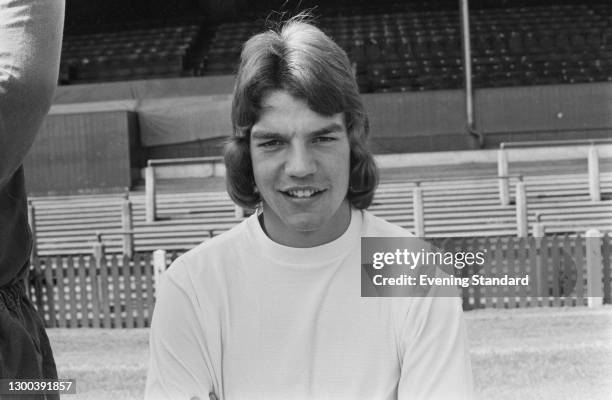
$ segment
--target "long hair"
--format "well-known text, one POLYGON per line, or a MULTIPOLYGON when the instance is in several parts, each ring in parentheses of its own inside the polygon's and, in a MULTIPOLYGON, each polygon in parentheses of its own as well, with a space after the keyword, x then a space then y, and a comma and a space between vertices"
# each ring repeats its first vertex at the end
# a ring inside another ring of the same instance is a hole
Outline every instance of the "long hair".
POLYGON ((295 97, 305 101, 311 110, 325 116, 343 113, 350 146, 350 171, 347 198, 351 205, 358 209, 365 209, 371 204, 378 181, 378 170, 371 154, 366 145, 369 129, 368 121, 348 57, 342 49, 318 28, 305 21, 305 17, 301 15, 286 22, 281 28, 254 35, 244 45, 233 94, 232 115, 233 134, 225 148, 225 157, 227 190, 234 202, 247 209, 253 209, 262 199, 255 186, 250 150, 250 134, 252 126, 258 121, 261 113, 261 102, 268 93, 275 90, 283 90, 295 97))

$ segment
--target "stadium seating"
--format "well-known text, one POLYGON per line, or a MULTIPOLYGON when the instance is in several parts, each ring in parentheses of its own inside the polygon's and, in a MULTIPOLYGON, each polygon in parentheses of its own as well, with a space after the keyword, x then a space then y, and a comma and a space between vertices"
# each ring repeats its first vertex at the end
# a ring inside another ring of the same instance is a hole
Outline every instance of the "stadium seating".
MULTIPOLYGON (((158 249, 181 251, 191 248, 206 239, 229 229, 240 221, 234 214, 234 206, 226 192, 173 192, 158 195, 158 213, 160 220, 150 225, 145 223, 144 194, 140 191, 129 193, 133 206, 135 251, 152 251, 158 249)), ((420 184, 424 192, 425 234, 430 237, 456 237, 516 235, 515 206, 500 206, 497 178, 476 178, 458 181, 452 179, 426 182, 420 184)), ((121 252, 121 195, 99 195, 37 198, 32 199, 36 212, 36 230, 38 254, 42 256, 76 254, 90 254, 98 231, 109 252, 121 252)), ((554 173, 523 178, 527 186, 529 224, 533 224, 539 214, 542 221, 550 225, 548 233, 581 232, 592 226, 609 232, 612 228, 612 200, 607 198, 599 202, 590 202, 586 173, 554 173)), ((384 181, 378 189, 370 209, 373 213, 410 230, 414 229, 412 209, 412 192, 416 184, 405 179, 384 181)), ((608 197, 612 190, 612 172, 601 173, 601 189, 608 197)))
MULTIPOLYGON (((471 26, 475 87, 487 87, 607 81, 612 81, 612 26, 608 16, 612 7, 579 5, 553 5, 532 7, 472 9, 471 26)), ((320 26, 346 50, 358 73, 358 81, 363 92, 450 89, 462 87, 461 43, 458 11, 401 11, 402 5, 398 5, 397 12, 367 15, 356 14, 355 8, 332 17, 324 16, 318 20, 320 26)), ((214 35, 202 74, 229 74, 234 72, 241 44, 254 32, 260 30, 261 22, 222 24, 214 35)))
POLYGON ((118 31, 114 32, 74 35, 66 35, 63 44, 60 71, 60 82, 65 83, 77 83, 163 77, 182 76, 186 67, 185 61, 198 36, 200 27, 195 24, 187 24, 166 27, 118 31))
MULTIPOLYGON (((588 5, 575 3, 565 5, 488 7, 472 8, 470 19, 475 87, 489 87, 612 81, 612 4, 588 5)), ((355 67, 360 87, 363 92, 453 89, 463 87, 462 70, 461 33, 457 8, 440 1, 441 8, 415 9, 414 4, 385 2, 385 7, 373 7, 369 2, 358 2, 349 8, 323 9, 316 23, 346 50, 355 67)), ((234 74, 241 47, 248 37, 262 29, 263 21, 255 18, 249 21, 224 23, 216 27, 210 37, 204 37, 202 26, 195 24, 82 35, 67 35, 64 43, 60 80, 69 83, 194 75, 234 74)))

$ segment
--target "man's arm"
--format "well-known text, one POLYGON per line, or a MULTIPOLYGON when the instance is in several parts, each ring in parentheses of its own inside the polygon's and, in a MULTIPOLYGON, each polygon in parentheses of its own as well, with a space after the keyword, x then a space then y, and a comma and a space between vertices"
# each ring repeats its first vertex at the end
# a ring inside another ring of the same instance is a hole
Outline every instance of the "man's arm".
MULTIPOLYGON (((189 399, 196 397, 202 400, 208 399, 210 391, 220 392, 220 383, 213 371, 220 370, 220 356, 218 351, 221 347, 220 337, 205 332, 215 325, 208 310, 203 310, 191 289, 177 283, 168 271, 164 274, 157 297, 151 326, 149 346, 150 355, 145 394, 145 400, 168 400, 182 398, 189 399)), ((171 267, 184 268, 179 262, 171 267)))
POLYGON ((400 330, 400 342, 401 374, 398 390, 398 399, 439 400, 467 400, 473 398, 472 374, 465 326, 460 298, 452 297, 424 297, 415 299, 407 314, 403 326, 400 330))
POLYGON ((4 186, 22 163, 51 104, 58 77, 61 43, 64 15, 64 0, 0 0, 0 187, 4 186))

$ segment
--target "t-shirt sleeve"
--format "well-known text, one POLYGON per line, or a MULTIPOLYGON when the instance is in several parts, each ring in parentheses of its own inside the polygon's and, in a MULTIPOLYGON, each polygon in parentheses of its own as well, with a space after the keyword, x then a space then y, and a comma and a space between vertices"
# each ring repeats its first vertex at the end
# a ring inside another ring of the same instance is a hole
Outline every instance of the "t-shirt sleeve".
POLYGON ((20 166, 51 104, 54 91, 57 84, 64 13, 64 0, 0 0, 0 187, 2 187, 20 166))
MULTIPOLYGON (((219 382, 214 373, 219 367, 220 356, 211 350, 210 336, 206 334, 206 318, 191 288, 178 281, 167 271, 161 281, 151 325, 149 350, 150 355, 145 394, 145 399, 190 399, 195 397, 204 400, 209 398, 209 392, 217 392, 219 382)), ((176 261, 172 267, 180 268, 185 267, 176 261)))
POLYGON ((471 367, 468 348, 466 331, 460 299, 456 297, 424 297, 415 298, 405 314, 402 328, 399 330, 400 342, 399 354, 401 367, 400 381, 398 387, 398 399, 431 400, 452 399, 461 400, 474 398, 471 367))

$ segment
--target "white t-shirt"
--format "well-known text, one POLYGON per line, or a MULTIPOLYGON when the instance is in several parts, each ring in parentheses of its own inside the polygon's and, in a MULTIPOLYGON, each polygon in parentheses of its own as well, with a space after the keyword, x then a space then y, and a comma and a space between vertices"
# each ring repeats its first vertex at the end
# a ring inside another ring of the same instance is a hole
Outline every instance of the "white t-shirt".
POLYGON ((462 399, 472 397, 472 376, 460 300, 456 298, 361 298, 360 240, 362 236, 411 237, 408 232, 364 211, 353 210, 349 227, 341 237, 329 243, 311 248, 290 248, 268 239, 255 214, 230 231, 204 243, 177 259, 164 275, 153 316, 150 341, 150 361, 146 390, 146 399, 207 399, 211 391, 221 399, 462 399))

